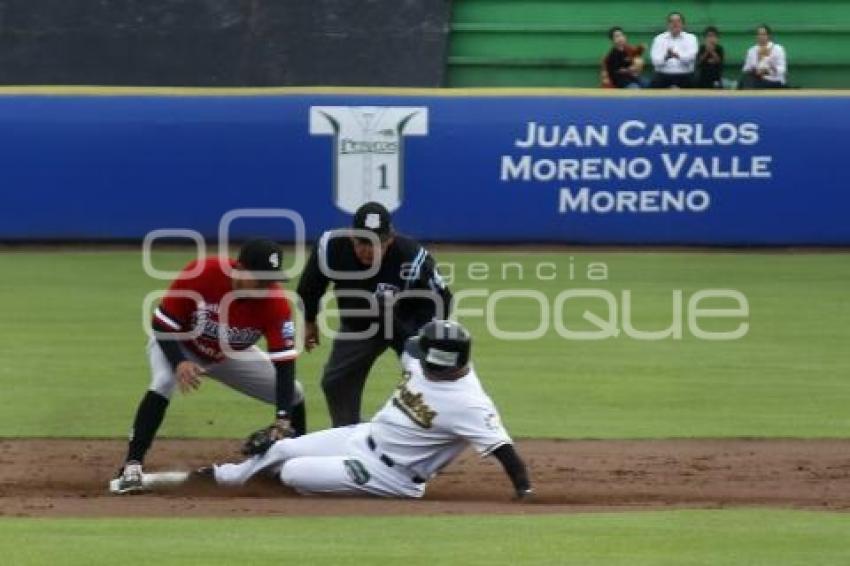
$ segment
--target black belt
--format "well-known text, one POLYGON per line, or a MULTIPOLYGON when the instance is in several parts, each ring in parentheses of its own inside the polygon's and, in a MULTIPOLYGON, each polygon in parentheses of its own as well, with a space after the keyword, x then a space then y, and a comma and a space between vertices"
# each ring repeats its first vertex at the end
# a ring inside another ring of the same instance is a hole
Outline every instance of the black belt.
MULTIPOLYGON (((389 467, 393 467, 396 465, 393 459, 385 454, 377 452, 377 447, 375 441, 370 434, 367 438, 367 444, 370 450, 376 453, 380 461, 389 467)), ((417 475, 411 476, 411 481, 416 484, 421 484, 426 482, 426 480, 417 475)))

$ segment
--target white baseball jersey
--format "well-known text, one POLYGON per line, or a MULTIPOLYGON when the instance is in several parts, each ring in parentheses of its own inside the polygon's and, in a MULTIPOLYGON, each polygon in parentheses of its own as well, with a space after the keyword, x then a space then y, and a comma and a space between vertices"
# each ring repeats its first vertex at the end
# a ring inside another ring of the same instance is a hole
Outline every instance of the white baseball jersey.
POLYGON ((482 455, 487 455, 499 447, 513 442, 502 424, 496 407, 484 390, 472 366, 464 377, 453 381, 432 381, 425 377, 419 361, 406 353, 401 357, 406 377, 391 398, 371 421, 371 434, 379 451, 388 456, 395 462, 424 478, 429 478, 453 460, 470 444, 482 455))
POLYGON ((334 199, 336 206, 348 213, 354 213, 364 202, 375 201, 381 203, 391 212, 400 206, 403 196, 403 149, 404 135, 428 135, 428 110, 424 107, 369 107, 315 106, 310 108, 310 134, 315 135, 332 135, 334 142, 333 154, 334 164, 334 199))
POLYGON ((371 422, 325 430, 277 442, 265 454, 237 463, 215 466, 215 478, 219 484, 240 485, 258 473, 276 473, 282 482, 300 493, 367 494, 389 497, 421 497, 424 493, 424 483, 461 453, 469 443, 483 456, 512 441, 502 424, 494 404, 484 391, 472 367, 467 375, 455 381, 434 382, 425 378, 419 361, 404 353, 401 359, 407 375, 389 401, 376 415, 371 422))

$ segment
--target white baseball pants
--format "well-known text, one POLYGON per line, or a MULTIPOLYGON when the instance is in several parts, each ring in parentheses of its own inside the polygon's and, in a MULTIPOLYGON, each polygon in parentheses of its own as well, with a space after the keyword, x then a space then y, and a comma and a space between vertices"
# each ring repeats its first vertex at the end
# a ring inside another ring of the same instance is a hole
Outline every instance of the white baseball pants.
POLYGON ((263 455, 254 457, 237 464, 223 464, 214 467, 216 483, 230 486, 241 485, 257 474, 263 473, 277 475, 282 483, 302 494, 370 495, 386 497, 418 498, 424 495, 425 483, 414 483, 411 472, 397 466, 390 466, 380 459, 379 454, 370 448, 367 441, 370 431, 370 423, 354 425, 320 431, 292 439, 285 439, 276 443, 263 455))

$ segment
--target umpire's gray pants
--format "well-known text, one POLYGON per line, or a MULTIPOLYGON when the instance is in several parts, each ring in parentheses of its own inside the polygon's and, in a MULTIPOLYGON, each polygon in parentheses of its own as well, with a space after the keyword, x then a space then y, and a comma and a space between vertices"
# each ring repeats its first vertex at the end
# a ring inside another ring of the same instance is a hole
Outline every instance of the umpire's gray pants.
MULTIPOLYGON (((202 360, 191 351, 181 345, 181 349, 186 359, 194 362, 205 368, 206 375, 244 394, 272 405, 276 402, 276 371, 272 362, 260 348, 253 346, 243 352, 245 359, 236 359, 228 358, 223 361, 213 363, 202 360)), ((177 385, 177 379, 170 363, 155 340, 150 338, 147 348, 151 371, 151 383, 149 389, 158 393, 164 397, 170 399, 177 385)), ((303 402, 303 389, 300 383, 296 381, 296 391, 293 406, 303 402)))
MULTIPOLYGON (((361 411, 362 395, 368 375, 374 363, 393 343, 385 338, 382 332, 377 332, 375 337, 357 340, 338 338, 334 340, 329 358, 325 366, 321 383, 326 399, 333 427, 347 426, 361 422, 361 411)), ((350 329, 341 328, 341 330, 351 332, 350 329)))

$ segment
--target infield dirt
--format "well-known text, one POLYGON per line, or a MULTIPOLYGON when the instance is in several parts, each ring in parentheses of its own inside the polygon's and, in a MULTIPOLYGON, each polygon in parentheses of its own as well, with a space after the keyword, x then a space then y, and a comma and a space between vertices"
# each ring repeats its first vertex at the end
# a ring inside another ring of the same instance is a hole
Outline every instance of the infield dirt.
MULTIPOLYGON (((793 507, 850 510, 850 440, 681 440, 607 441, 523 440, 518 445, 530 465, 539 496, 533 504, 523 505, 510 501, 511 487, 496 461, 467 452, 430 484, 424 501, 404 501, 352 498, 298 497, 272 480, 263 480, 234 491, 210 485, 188 485, 167 492, 122 496, 111 496, 105 488, 121 461, 125 443, 118 440, 7 439, 0 441, 0 516, 199 516, 336 515, 541 513, 636 508, 754 506, 793 507)), ((147 470, 189 470, 208 463, 238 460, 236 440, 159 440, 147 462, 147 470)))

